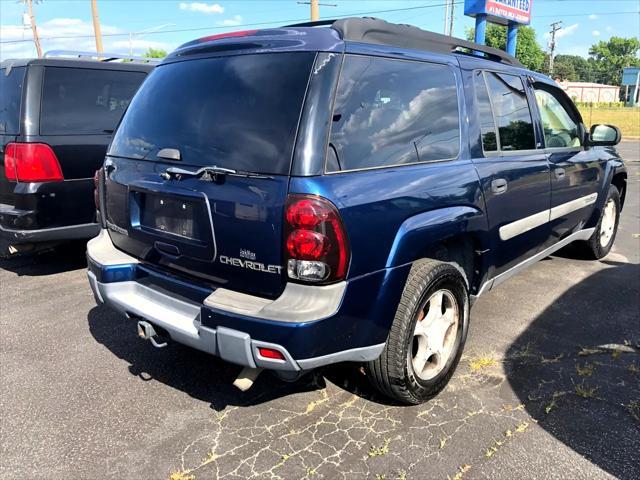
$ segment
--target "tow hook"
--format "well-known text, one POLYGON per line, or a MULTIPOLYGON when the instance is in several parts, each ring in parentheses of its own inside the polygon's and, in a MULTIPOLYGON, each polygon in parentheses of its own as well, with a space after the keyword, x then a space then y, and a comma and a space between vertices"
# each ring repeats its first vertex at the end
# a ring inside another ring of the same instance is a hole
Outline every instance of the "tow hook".
POLYGON ((150 341, 154 347, 159 348, 166 347, 168 343, 166 341, 162 341, 161 338, 155 330, 152 324, 146 321, 138 321, 137 326, 138 336, 143 339, 150 341))

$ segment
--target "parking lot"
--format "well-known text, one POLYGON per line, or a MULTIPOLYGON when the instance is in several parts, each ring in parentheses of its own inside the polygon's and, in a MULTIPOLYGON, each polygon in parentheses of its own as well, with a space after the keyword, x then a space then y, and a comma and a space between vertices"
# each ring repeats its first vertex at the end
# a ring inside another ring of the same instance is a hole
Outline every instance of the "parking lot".
POLYGON ((137 338, 134 324, 105 307, 96 307, 86 279, 83 245, 74 244, 34 258, 26 257, 0 262, 0 433, 2 445, 0 472, 1 478, 196 478, 410 478, 640 478, 640 142, 623 142, 619 147, 629 166, 629 189, 614 250, 603 262, 585 261, 572 248, 550 257, 481 298, 474 307, 465 355, 450 385, 435 400, 417 407, 394 406, 375 393, 357 366, 335 366, 287 385, 264 372, 250 391, 242 394, 231 385, 240 368, 177 344, 160 350, 137 338))

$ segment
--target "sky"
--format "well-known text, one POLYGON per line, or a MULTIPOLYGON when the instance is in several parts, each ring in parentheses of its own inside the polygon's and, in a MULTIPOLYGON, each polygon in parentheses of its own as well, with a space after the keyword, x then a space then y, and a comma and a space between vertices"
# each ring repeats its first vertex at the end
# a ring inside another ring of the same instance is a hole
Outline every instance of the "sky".
MULTIPOLYGON (((310 7, 297 0, 233 0, 203 1, 145 0, 139 1, 117 0, 97 0, 103 36, 104 50, 110 53, 141 54, 150 47, 170 51, 183 43, 202 36, 247 28, 265 28, 308 20, 310 7)), ((548 31, 552 22, 562 21, 563 29, 557 33, 557 53, 587 56, 591 45, 612 36, 640 37, 640 0, 533 0, 532 27, 536 30, 538 41, 544 49, 548 50, 548 31)), ((61 49, 70 50, 95 51, 90 0, 34 0, 34 11, 44 51, 61 49)), ((412 24, 431 31, 444 32, 445 0, 321 0, 320 18, 334 18, 352 15, 378 17, 392 22, 412 24)), ((14 0, 0 0, 0 58, 34 57, 36 53, 29 24, 24 18, 25 3, 14 0)), ((454 36, 465 37, 465 30, 474 25, 474 19, 464 16, 462 0, 456 0, 454 36)))

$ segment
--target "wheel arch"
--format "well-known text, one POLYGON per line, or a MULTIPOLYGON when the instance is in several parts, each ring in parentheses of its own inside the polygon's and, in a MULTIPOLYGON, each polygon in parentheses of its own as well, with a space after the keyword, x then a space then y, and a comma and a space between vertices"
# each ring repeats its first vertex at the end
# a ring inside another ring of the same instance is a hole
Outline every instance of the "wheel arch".
POLYGON ((626 171, 618 171, 614 173, 611 182, 611 184, 616 187, 620 195, 620 204, 621 208, 623 208, 626 195, 627 187, 627 175, 626 171))
POLYGON ((421 259, 431 259, 453 264, 460 270, 466 281, 468 290, 472 294, 476 291, 482 277, 480 254, 486 249, 487 225, 486 217, 482 211, 472 206, 453 206, 421 213, 404 220, 397 232, 386 263, 387 268, 414 262, 421 259))

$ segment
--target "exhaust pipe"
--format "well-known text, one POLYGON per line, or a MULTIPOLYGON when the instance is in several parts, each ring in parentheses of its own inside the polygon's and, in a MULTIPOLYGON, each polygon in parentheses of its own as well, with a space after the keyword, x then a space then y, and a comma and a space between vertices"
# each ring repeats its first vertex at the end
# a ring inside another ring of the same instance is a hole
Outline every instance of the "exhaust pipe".
POLYGON ((159 348, 167 347, 168 343, 166 341, 162 341, 161 338, 155 330, 152 324, 146 321, 138 321, 137 326, 138 336, 143 339, 150 341, 154 347, 159 348))
POLYGON ((254 382, 263 369, 259 368, 244 367, 236 379, 232 384, 241 391, 245 392, 253 386, 254 382))

